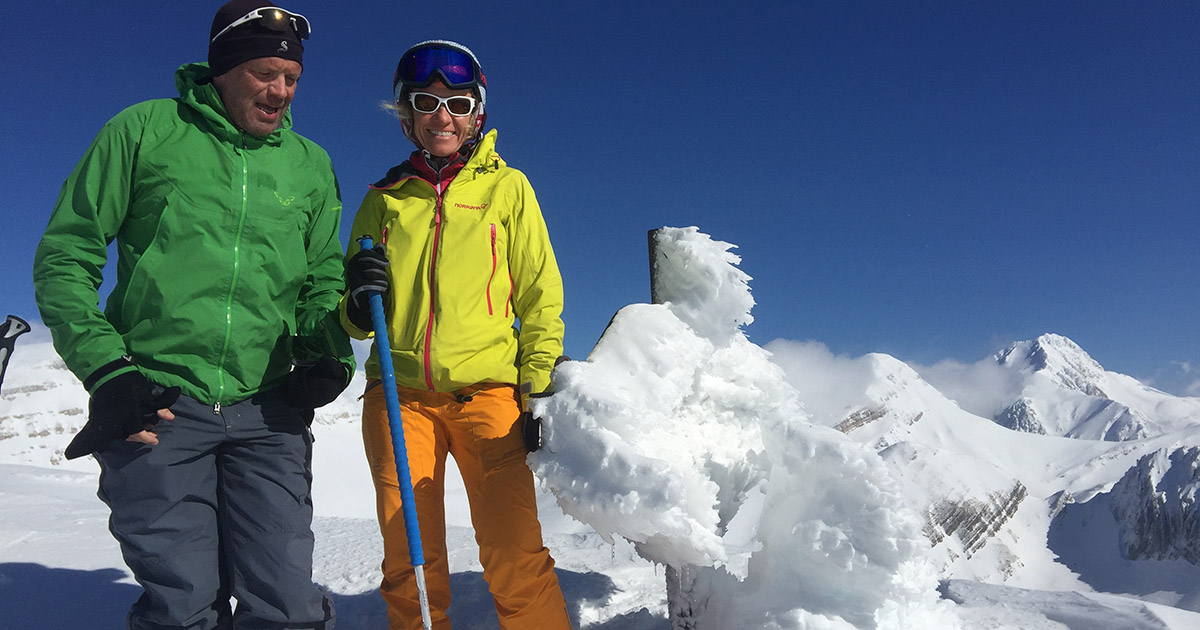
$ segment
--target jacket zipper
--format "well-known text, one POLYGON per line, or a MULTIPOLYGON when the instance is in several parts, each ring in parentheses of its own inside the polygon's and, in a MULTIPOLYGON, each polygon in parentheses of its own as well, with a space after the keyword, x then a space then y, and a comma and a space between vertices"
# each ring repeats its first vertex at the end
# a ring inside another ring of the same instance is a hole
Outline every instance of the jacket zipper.
POLYGON ((491 296, 491 288, 495 275, 497 267, 497 252, 496 248, 497 240, 497 229, 494 223, 490 225, 490 239, 492 263, 491 273, 486 288, 486 297, 488 312, 489 316, 494 315, 493 306, 491 296))
POLYGON ((225 387, 225 370, 224 366, 231 340, 232 324, 232 309, 233 297, 240 270, 240 244, 244 230, 248 197, 248 166, 243 149, 237 150, 242 166, 242 183, 240 211, 233 249, 233 271, 225 303, 225 337, 217 367, 218 385, 217 398, 213 406, 213 414, 220 414, 223 395, 225 387))
POLYGON ((434 219, 435 223, 429 274, 430 295, 428 315, 423 356, 426 385, 430 391, 436 391, 433 379, 432 368, 432 338, 435 312, 436 290, 436 273, 442 223, 443 197, 444 192, 441 177, 441 168, 439 168, 436 177, 437 183, 435 190, 437 198, 434 219))

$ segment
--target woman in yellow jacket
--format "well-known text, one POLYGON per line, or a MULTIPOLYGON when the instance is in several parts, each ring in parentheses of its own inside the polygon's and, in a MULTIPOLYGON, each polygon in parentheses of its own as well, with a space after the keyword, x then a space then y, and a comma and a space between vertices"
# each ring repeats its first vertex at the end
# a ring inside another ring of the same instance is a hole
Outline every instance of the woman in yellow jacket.
MULTIPOLYGON (((522 172, 507 166, 495 151, 496 131, 481 135, 485 119, 486 81, 474 54, 461 44, 439 40, 419 43, 403 54, 393 82, 396 107, 404 132, 418 150, 369 189, 354 220, 352 237, 371 236, 377 247, 351 254, 347 266, 348 290, 342 304, 343 323, 352 336, 366 339, 372 326, 366 294, 382 290, 424 556, 430 610, 435 629, 451 628, 446 612, 451 600, 445 538, 444 476, 447 453, 453 455, 466 487, 485 577, 494 598, 501 629, 557 630, 571 627, 548 549, 543 544, 523 426, 534 422, 525 411, 530 396, 548 391, 551 371, 562 350, 562 283, 543 218, 529 182, 522 172)), ((376 489, 378 515, 385 544, 382 590, 391 629, 421 629, 417 587, 409 556, 378 360, 373 351, 366 365, 368 378, 363 415, 364 442, 376 489)))

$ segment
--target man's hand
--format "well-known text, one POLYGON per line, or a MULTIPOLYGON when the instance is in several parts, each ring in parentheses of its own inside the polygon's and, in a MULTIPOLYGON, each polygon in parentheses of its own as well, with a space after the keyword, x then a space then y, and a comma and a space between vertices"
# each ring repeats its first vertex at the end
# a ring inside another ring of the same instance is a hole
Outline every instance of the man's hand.
POLYGON ((296 366, 287 376, 284 383, 287 400, 294 407, 313 409, 324 406, 336 399, 349 384, 351 375, 346 365, 330 355, 324 355, 317 361, 309 365, 296 366))
POLYGON ((89 420, 64 451, 68 460, 94 453, 113 440, 121 439, 153 445, 159 441, 151 429, 161 420, 172 420, 174 416, 169 407, 177 401, 181 393, 180 387, 165 388, 150 381, 137 370, 123 373, 100 385, 92 395, 89 405, 89 420))
MULTIPOLYGON (((158 441, 157 434, 148 428, 126 437, 126 441, 137 442, 148 445, 157 445, 158 441)), ((174 420, 175 416, 168 408, 157 410, 156 415, 163 420, 174 420)))

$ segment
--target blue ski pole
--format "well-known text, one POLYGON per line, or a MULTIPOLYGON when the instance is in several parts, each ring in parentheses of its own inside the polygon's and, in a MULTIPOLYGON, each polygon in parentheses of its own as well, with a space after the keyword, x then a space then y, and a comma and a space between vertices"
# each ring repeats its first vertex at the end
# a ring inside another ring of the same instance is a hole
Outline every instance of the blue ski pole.
MULTIPOLYGON (((385 396, 390 431, 397 473, 410 558, 416 577, 423 628, 428 630, 432 628, 423 568, 424 562, 420 533, 402 424, 393 364, 388 337, 382 297, 378 291, 368 293, 377 354, 385 396)), ((362 250, 373 248, 373 240, 368 236, 363 236, 358 239, 362 250)))

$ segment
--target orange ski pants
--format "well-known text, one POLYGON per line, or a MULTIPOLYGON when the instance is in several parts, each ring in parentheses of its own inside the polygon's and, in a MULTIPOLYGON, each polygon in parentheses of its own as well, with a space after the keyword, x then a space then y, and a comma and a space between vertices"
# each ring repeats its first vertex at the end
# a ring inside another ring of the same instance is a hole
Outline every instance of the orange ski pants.
MULTIPOLYGON (((399 402, 425 562, 425 573, 431 617, 435 630, 449 630, 450 578, 447 559, 444 489, 446 455, 453 455, 464 482, 484 576, 493 597, 501 630, 569 630, 571 626, 550 553, 544 545, 537 510, 533 476, 525 461, 527 455, 517 422, 520 412, 518 395, 514 386, 495 384, 473 391, 470 400, 461 403, 454 393, 438 393, 399 387, 399 402)), ((383 388, 378 381, 371 381, 364 396, 363 429, 364 443, 376 490, 378 516, 384 541, 382 594, 386 603, 390 630, 422 630, 416 578, 410 559, 383 388)))

